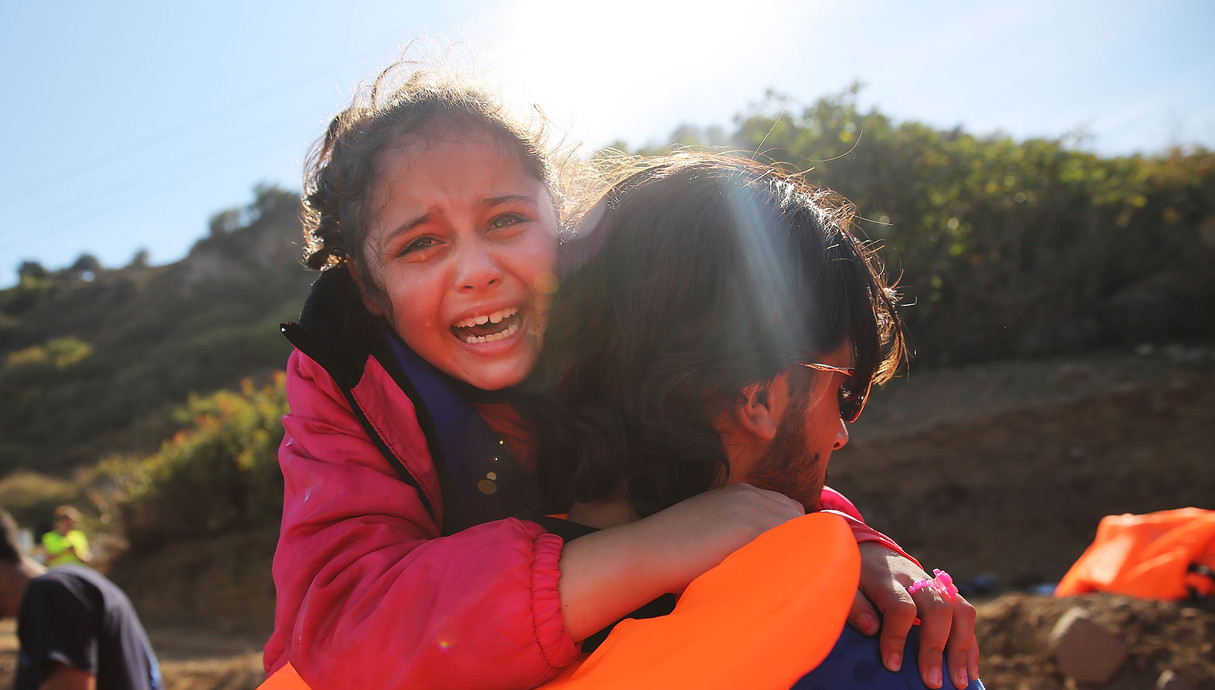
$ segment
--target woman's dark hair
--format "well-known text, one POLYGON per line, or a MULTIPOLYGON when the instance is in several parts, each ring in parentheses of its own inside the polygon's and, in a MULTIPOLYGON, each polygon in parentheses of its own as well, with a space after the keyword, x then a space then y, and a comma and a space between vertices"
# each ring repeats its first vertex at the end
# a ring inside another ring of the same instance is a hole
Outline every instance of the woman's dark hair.
POLYGON ((542 477, 549 508, 566 509, 574 501, 602 500, 623 485, 632 508, 643 517, 721 483, 729 475, 727 457, 713 420, 735 404, 744 386, 771 380, 797 363, 809 361, 851 344, 856 372, 847 385, 856 395, 891 377, 905 354, 901 326, 876 257, 849 231, 853 209, 842 199, 775 168, 741 158, 707 154, 682 154, 645 162, 641 169, 614 186, 563 245, 561 287, 550 313, 538 382, 551 389, 551 407, 540 429, 542 477))
MULTIPOLYGON (((528 130, 487 88, 470 82, 465 74, 442 64, 439 60, 402 59, 385 69, 370 84, 361 85, 350 106, 333 118, 324 136, 311 147, 305 167, 302 219, 306 245, 303 263, 312 270, 325 270, 352 260, 359 268, 366 290, 380 290, 362 255, 367 229, 368 203, 374 191, 382 151, 409 137, 425 138, 436 135, 473 132, 487 134, 514 153, 527 173, 553 187, 553 175, 548 154, 542 144, 542 134, 528 130)), ((418 52, 413 45, 407 53, 418 52)))

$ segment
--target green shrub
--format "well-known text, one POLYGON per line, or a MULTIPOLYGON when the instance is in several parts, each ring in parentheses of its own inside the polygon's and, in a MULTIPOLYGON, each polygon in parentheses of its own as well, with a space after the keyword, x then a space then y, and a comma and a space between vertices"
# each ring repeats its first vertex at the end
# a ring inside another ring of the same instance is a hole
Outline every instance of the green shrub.
POLYGON ((111 498, 118 506, 124 529, 133 551, 149 553, 165 542, 220 534, 239 529, 277 524, 281 512, 282 480, 277 463, 277 449, 282 437, 281 417, 287 410, 281 374, 259 389, 246 379, 239 392, 223 391, 204 397, 194 396, 174 415, 183 428, 151 456, 110 457, 101 464, 100 471, 112 480, 116 488, 111 498))
POLYGON ((50 339, 45 345, 33 346, 10 353, 6 357, 4 370, 5 376, 10 379, 27 380, 51 374, 56 374, 66 371, 92 354, 92 347, 87 343, 75 337, 50 339))
POLYGON ((856 88, 806 105, 774 94, 738 119, 729 145, 805 172, 807 180, 839 192, 857 205, 862 232, 884 245, 892 274, 899 278, 906 308, 901 310, 920 361, 942 363, 1050 354, 1215 336, 1215 324, 1197 317, 1215 298, 1215 274, 1208 268, 1215 260, 1215 153, 1201 148, 1177 149, 1150 156, 1106 157, 1078 149, 1075 137, 1018 141, 999 135, 978 137, 960 130, 940 131, 916 122, 897 123, 875 110, 860 110, 856 88))

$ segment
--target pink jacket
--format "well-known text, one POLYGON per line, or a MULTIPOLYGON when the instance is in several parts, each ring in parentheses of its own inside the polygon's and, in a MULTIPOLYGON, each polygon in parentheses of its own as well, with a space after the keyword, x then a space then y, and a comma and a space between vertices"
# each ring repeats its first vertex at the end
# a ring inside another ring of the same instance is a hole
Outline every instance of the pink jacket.
POLYGON ((413 403, 385 368, 386 356, 372 356, 366 333, 337 271, 320 277, 299 324, 283 328, 297 348, 289 360, 285 385, 291 412, 284 418, 285 436, 278 455, 286 486, 281 531, 272 569, 277 593, 274 631, 265 648, 264 662, 268 674, 290 661, 305 681, 315 688, 526 688, 542 683, 575 658, 579 649, 565 630, 557 588, 562 540, 534 523, 515 519, 496 520, 444 536, 442 497, 434 460, 413 403))
MULTIPOLYGON (((290 357, 286 385, 292 412, 283 419, 286 433, 279 457, 286 484, 281 534, 272 569, 277 590, 275 630, 264 651, 268 673, 290 660, 304 679, 316 688, 405 688, 465 688, 492 687, 533 687, 576 658, 578 649, 565 630, 557 590, 562 540, 533 523, 514 519, 495 521, 445 537, 422 505, 417 490, 403 482, 367 436, 332 378, 313 360, 297 351, 290 357)), ((430 502, 441 510, 438 482, 425 439, 413 416, 413 407, 375 360, 369 360, 362 380, 353 389, 354 402, 381 431, 383 439, 417 479, 430 502)))

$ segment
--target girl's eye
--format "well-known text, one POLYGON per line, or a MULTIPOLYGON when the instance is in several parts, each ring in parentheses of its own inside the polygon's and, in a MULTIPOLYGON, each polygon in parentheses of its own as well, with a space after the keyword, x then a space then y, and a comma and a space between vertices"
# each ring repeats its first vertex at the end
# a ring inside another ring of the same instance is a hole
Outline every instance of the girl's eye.
POLYGON ((415 239, 406 244, 400 252, 402 256, 417 253, 436 246, 437 242, 434 238, 424 236, 415 239))
POLYGON ((504 214, 494 218, 490 224, 490 229, 497 229, 509 227, 521 223, 524 219, 520 216, 516 214, 504 214))

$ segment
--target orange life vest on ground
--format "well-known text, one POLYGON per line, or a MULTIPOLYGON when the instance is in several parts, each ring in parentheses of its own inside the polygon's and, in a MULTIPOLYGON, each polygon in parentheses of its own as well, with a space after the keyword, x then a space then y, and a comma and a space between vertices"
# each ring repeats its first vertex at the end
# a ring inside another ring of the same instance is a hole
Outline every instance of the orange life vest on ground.
POLYGON ((1056 587, 1055 595, 1060 597, 1100 591, 1147 599, 1176 600, 1215 594, 1215 511, 1190 507, 1139 515, 1126 514, 1106 517, 1100 521, 1094 541, 1056 587))

